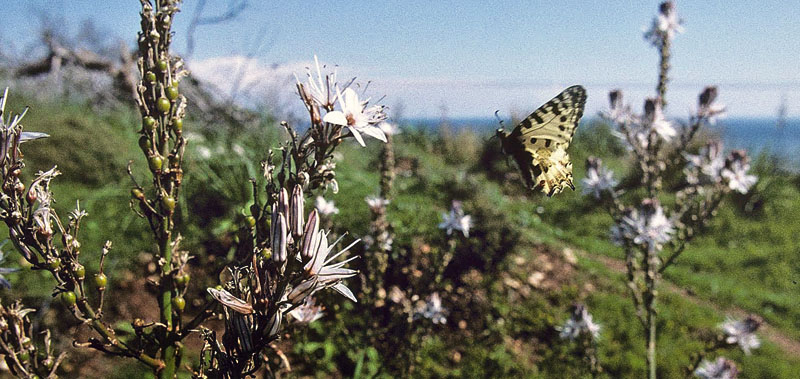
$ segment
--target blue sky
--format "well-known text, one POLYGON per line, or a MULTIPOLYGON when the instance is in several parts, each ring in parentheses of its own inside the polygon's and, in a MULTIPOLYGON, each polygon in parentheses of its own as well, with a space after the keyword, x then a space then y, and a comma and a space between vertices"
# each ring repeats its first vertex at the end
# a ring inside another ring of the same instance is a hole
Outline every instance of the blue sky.
MULTIPOLYGON (((450 117, 491 117, 493 111, 527 113, 568 85, 581 83, 589 89, 589 113, 605 108, 607 90, 621 87, 634 107, 641 108, 641 100, 653 92, 657 61, 656 51, 642 39, 642 32, 656 12, 658 1, 566 1, 562 2, 528 1, 405 1, 401 2, 363 1, 250 1, 249 7, 238 18, 225 24, 198 28, 195 51, 189 66, 196 65, 198 72, 220 72, 220 57, 252 56, 253 70, 266 69, 273 64, 303 68, 316 53, 323 62, 341 65, 341 73, 373 81, 370 92, 374 97, 384 96, 388 105, 402 104, 407 117, 438 116, 445 107, 450 117)), ((719 84, 722 103, 728 104, 730 116, 774 116, 782 97, 786 99, 790 116, 800 117, 800 3, 781 1, 738 2, 724 1, 677 1, 677 7, 686 29, 674 42, 670 115, 686 115, 704 84, 719 84)), ((104 33, 131 41, 138 26, 138 1, 34 0, 3 5, 6 15, 0 26, 0 41, 23 53, 33 42, 40 24, 39 16, 47 12, 74 34, 83 20, 91 18, 104 33)), ((185 31, 194 9, 194 1, 187 1, 176 22, 176 51, 185 51, 185 31)), ((226 0, 209 0, 205 14, 223 13, 226 0)), ((292 92, 291 86, 272 86, 270 90, 292 92)), ((209 80, 228 80, 230 75, 219 75, 209 80)))

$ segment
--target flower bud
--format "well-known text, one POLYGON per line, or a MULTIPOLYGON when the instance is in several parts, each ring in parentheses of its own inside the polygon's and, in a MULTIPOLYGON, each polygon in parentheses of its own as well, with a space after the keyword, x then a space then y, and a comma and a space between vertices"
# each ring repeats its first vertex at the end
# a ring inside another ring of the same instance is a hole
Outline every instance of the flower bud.
POLYGON ((317 244, 319 225, 318 209, 313 209, 309 216, 308 220, 306 223, 305 230, 303 236, 303 240, 301 253, 301 257, 305 260, 310 259, 314 253, 315 248, 317 244))
POLYGON ((292 195, 289 216, 289 220, 292 234, 296 240, 299 238, 303 230, 304 222, 304 199, 302 187, 299 185, 295 185, 292 195))
POLYGON ((286 260, 287 237, 287 227, 285 217, 282 213, 278 213, 276 223, 273 224, 271 236, 271 245, 273 261, 279 264, 283 264, 286 260))
POLYGON ((716 99, 718 95, 718 91, 716 86, 707 86, 699 96, 698 103, 701 108, 707 107, 711 105, 716 99))
POLYGON ((617 109, 621 109, 623 105, 623 93, 621 90, 617 89, 609 92, 610 107, 612 110, 617 109))
POLYGON ((289 200, 288 191, 284 188, 282 188, 279 194, 278 201, 278 212, 283 213, 281 214, 286 215, 288 214, 289 206, 289 200))

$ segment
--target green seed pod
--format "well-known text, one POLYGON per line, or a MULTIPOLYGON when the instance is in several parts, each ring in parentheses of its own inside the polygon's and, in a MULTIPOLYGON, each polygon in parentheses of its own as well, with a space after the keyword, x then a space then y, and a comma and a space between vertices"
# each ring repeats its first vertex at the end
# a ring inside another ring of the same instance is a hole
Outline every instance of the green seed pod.
POLYGON ((164 114, 168 113, 170 109, 171 105, 170 100, 164 97, 162 97, 157 100, 157 102, 156 106, 158 110, 164 114))
POLYGON ((175 208, 176 204, 176 202, 174 198, 170 196, 166 196, 161 199, 162 206, 171 213, 175 208))
POLYGON ((77 278, 77 279, 82 280, 85 278, 85 268, 82 264, 78 264, 74 267, 73 272, 77 278))
POLYGON ((156 121, 153 117, 149 116, 147 116, 143 118, 143 130, 147 131, 151 131, 155 130, 156 125, 156 121))
POLYGON ((72 291, 62 292, 61 297, 62 301, 67 305, 71 307, 75 305, 77 300, 76 294, 72 291))
POLYGON ((268 260, 272 257, 272 253, 271 249, 267 248, 263 248, 261 251, 261 255, 263 259, 268 260))
POLYGON ((186 303, 183 297, 179 296, 172 298, 172 305, 179 311, 183 311, 185 307, 186 303))
POLYGON ((144 199, 145 196, 142 190, 138 188, 134 188, 131 190, 131 194, 133 198, 140 200, 144 199))
POLYGON ((254 228, 256 224, 256 220, 255 218, 251 216, 247 216, 245 219, 245 220, 247 224, 250 228, 254 228))
POLYGON ((30 358, 30 356, 28 352, 26 351, 20 352, 22 353, 17 354, 17 358, 22 362, 27 362, 30 358))
POLYGON ((166 72, 168 68, 168 64, 166 60, 159 60, 157 63, 157 65, 158 69, 162 72, 166 72))
POLYGON ((107 276, 103 273, 99 273, 94 276, 95 286, 100 290, 106 289, 105 288, 107 284, 107 276))
POLYGON ((56 257, 48 262, 48 267, 52 270, 58 270, 61 266, 61 261, 60 259, 56 257))
POLYGON ((169 100, 173 100, 177 99, 179 95, 179 91, 178 90, 177 85, 173 85, 166 88, 165 91, 166 95, 169 100))
POLYGON ((162 169, 163 165, 163 160, 161 157, 157 156, 153 156, 148 159, 148 163, 151 170, 154 171, 159 171, 162 169))
POLYGON ((173 117, 171 120, 171 124, 173 129, 176 133, 180 133, 182 130, 183 125, 183 121, 181 118, 173 117))
POLYGON ((179 275, 175 278, 177 284, 183 286, 184 286, 188 284, 190 280, 190 275, 187 273, 183 273, 185 274, 179 275))
POLYGON ((152 71, 148 71, 145 75, 145 80, 150 83, 155 83, 157 79, 156 75, 152 71))

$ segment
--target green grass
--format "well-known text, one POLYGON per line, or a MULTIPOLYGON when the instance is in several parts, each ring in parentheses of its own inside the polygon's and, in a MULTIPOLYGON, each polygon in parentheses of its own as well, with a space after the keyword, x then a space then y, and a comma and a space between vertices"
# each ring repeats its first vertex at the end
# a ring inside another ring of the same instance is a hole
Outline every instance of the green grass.
MULTIPOLYGON (((486 330, 467 341, 454 325, 443 326, 422 337, 414 354, 415 377, 583 377, 587 375, 569 345, 559 341, 553 327, 566 320, 571 303, 586 302, 596 320, 603 325, 598 355, 608 377, 642 377, 645 369, 643 335, 627 293, 623 275, 604 266, 596 257, 622 258, 622 251, 607 240, 612 219, 593 201, 571 190, 549 199, 539 194, 527 194, 518 181, 507 183, 497 179, 513 169, 497 152, 497 140, 483 144, 483 138, 469 133, 435 134, 408 130, 396 137, 396 155, 406 162, 417 162, 411 175, 398 175, 388 213, 398 250, 422 241, 436 248, 444 245, 444 233, 436 226, 452 200, 462 200, 466 211, 475 218, 473 237, 459 245, 459 256, 486 273, 476 289, 486 300, 476 322, 486 330), (542 246, 552 252, 575 246, 580 252, 578 262, 556 289, 532 290, 524 297, 502 283, 505 276, 524 282, 532 266, 513 263, 514 256, 533 262, 542 246)), ((800 196, 797 176, 771 170, 768 164, 760 163, 757 194, 725 201, 711 225, 693 241, 674 266, 665 273, 666 280, 695 294, 698 299, 723 309, 737 307, 760 315, 780 332, 794 339, 800 338, 800 302, 796 302, 800 270, 796 237, 800 232, 800 196)), ((130 158, 142 163, 135 136, 138 121, 131 110, 91 111, 83 104, 57 102, 34 105, 24 124, 30 130, 49 132, 52 138, 24 145, 29 173, 58 164, 65 174, 54 182, 58 211, 63 217, 79 199, 89 213, 81 235, 88 272, 96 270, 96 258, 105 239, 116 243, 108 262, 112 284, 122 269, 136 269, 138 253, 152 250, 145 221, 136 218, 128 208, 130 182, 123 168, 130 158)), ((248 177, 257 175, 258 163, 281 134, 274 124, 264 124, 262 129, 207 135, 205 141, 192 143, 221 147, 211 162, 201 160, 190 147, 182 214, 193 226, 184 228, 185 246, 202 259, 209 254, 224 254, 240 213, 250 200, 248 177), (240 144, 252 161, 243 165, 231 146, 240 144)), ((295 338, 299 372, 320 376, 333 375, 392 376, 380 369, 391 357, 382 357, 344 328, 352 321, 326 317, 295 338)), ((691 354, 701 348, 697 338, 714 330, 726 316, 663 288, 659 302, 659 376, 679 377, 691 354)), ((335 201, 341 212, 332 218, 338 231, 350 231, 352 239, 366 235, 369 227, 369 211, 363 198, 378 193, 378 143, 372 140, 365 149, 349 141, 342 146, 337 168, 338 194, 326 193, 326 197, 335 201)), ((722 352, 739 364, 742 378, 794 378, 800 361, 767 342, 750 357, 732 348, 722 352)), ((572 150, 576 183, 581 183, 586 155, 598 155, 619 174, 626 167, 623 149, 603 126, 580 128, 572 150)), ((8 275, 16 288, 2 294, 5 300, 24 293, 29 306, 38 307, 50 293, 52 281, 41 273, 26 272, 8 275)), ((353 305, 332 302, 327 310, 356 318, 369 316, 345 314, 353 305)), ((20 101, 15 99, 8 108, 19 109, 20 101)), ((467 311, 453 309, 454 317, 467 311)))

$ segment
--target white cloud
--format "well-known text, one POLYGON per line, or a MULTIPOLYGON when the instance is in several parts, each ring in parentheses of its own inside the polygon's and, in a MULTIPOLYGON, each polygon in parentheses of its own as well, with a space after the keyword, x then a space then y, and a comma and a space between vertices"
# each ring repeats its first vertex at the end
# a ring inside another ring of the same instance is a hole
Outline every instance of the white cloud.
MULTIPOLYGON (((542 83, 518 81, 509 79, 424 77, 411 74, 401 77, 383 77, 369 76, 369 67, 362 71, 352 67, 338 67, 340 82, 358 74, 361 85, 371 81, 367 95, 374 100, 384 97, 381 103, 391 106, 402 104, 406 117, 441 117, 444 108, 448 117, 492 117, 496 109, 504 116, 527 114, 569 86, 577 83, 542 83)), ((257 59, 240 56, 212 58, 190 62, 189 67, 198 77, 217 86, 225 97, 235 95, 234 100, 250 105, 267 105, 282 116, 302 111, 302 107, 295 94, 293 72, 303 79, 307 68, 314 62, 292 62, 276 65, 264 64, 257 59)), ((718 101, 728 106, 728 117, 775 117, 782 98, 786 98, 789 117, 797 117, 800 112, 800 86, 778 85, 767 86, 754 84, 720 85, 718 101)), ((610 84, 584 84, 588 92, 586 115, 591 116, 608 107, 608 91, 617 88, 624 90, 626 102, 639 112, 645 97, 654 96, 655 84, 623 84, 618 85, 610 84)), ((673 84, 669 90, 667 114, 671 117, 685 118, 696 105, 697 97, 705 84, 673 84)))

